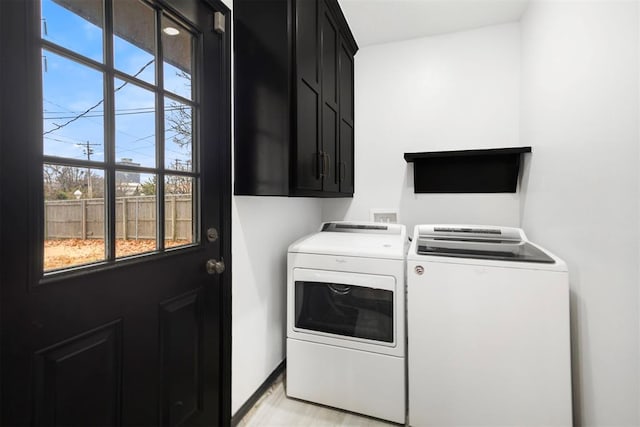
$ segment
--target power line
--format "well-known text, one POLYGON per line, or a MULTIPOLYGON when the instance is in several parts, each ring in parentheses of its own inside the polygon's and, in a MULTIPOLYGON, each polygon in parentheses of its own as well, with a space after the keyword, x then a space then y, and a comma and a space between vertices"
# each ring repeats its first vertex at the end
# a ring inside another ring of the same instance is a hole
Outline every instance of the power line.
MULTIPOLYGON (((74 113, 72 110, 70 110, 63 106, 45 98, 44 101, 51 104, 63 109, 67 112, 74 113)), ((128 136, 134 138, 138 138, 138 136, 129 133, 116 128, 115 131, 120 134, 128 136)), ((103 129, 103 123, 99 123, 98 121, 90 119, 92 118, 85 116, 82 118, 84 118, 97 125, 101 127, 102 131, 103 129)), ((74 139, 74 138, 64 136, 65 138, 74 139)), ((78 141, 82 142, 85 140, 79 140, 75 139, 78 141)), ((56 134, 60 137, 62 135, 56 134)))
MULTIPOLYGON (((76 120, 81 117, 73 116, 59 116, 55 117, 44 117, 45 120, 60 120, 71 119, 76 120)), ((115 113, 115 116, 133 115, 140 114, 153 114, 154 112, 153 110, 151 111, 129 112, 119 113, 115 113)), ((103 114, 86 114, 81 118, 103 117, 103 114)), ((53 130, 54 131, 60 128, 53 130)), ((58 126, 60 125, 55 125, 58 126)))
MULTIPOLYGON (((62 137, 73 141, 67 141, 49 136, 44 136, 44 139, 66 144, 72 145, 83 148, 83 151, 86 156, 87 150, 85 147, 89 142, 66 136, 59 135, 62 137)), ((126 152, 133 152, 148 157, 152 157, 156 154, 141 151, 145 146, 150 147, 155 145, 155 141, 151 141, 142 146, 139 145, 134 148, 125 148, 117 150, 120 155, 126 152)), ((130 143, 139 142, 156 136, 152 134, 129 142, 130 143)), ((184 155, 185 153, 178 152, 165 147, 166 152, 169 152, 178 155, 184 155)), ((101 143, 88 144, 92 156, 94 152, 91 146, 101 146, 101 143)), ((170 128, 168 131, 172 131, 170 128)))
MULTIPOLYGON (((155 106, 151 107, 146 107, 124 108, 120 108, 115 111, 122 111, 126 112, 135 111, 144 111, 142 110, 151 111, 155 111, 155 106)), ((45 112, 52 114, 59 114, 68 113, 79 114, 80 112, 71 110, 64 108, 64 111, 49 111, 45 110, 45 112)), ((178 110, 185 109, 185 106, 180 105, 176 105, 165 109, 165 111, 174 111, 178 110)), ((63 109, 64 107, 58 104, 53 103, 49 100, 45 100, 45 101, 57 106, 63 109)), ((104 110, 95 110, 94 113, 104 113, 104 110)), ((186 106, 190 108, 192 106, 186 106)))
MULTIPOLYGON (((47 135, 48 134, 56 131, 74 122, 87 114, 99 106, 103 104, 104 98, 97 103, 83 112, 71 119, 64 123, 60 125, 55 123, 52 123, 57 127, 44 132, 43 135, 47 135)), ((132 76, 136 77, 139 75, 151 64, 156 60, 152 58, 148 63, 143 66, 137 73, 132 76)), ((124 81, 123 84, 114 90, 114 93, 117 92, 129 83, 128 81, 124 81)))
MULTIPOLYGON (((145 108, 140 108, 139 111, 116 112, 119 110, 116 110, 115 116, 155 113, 155 107, 144 107, 147 108, 151 108, 148 110, 143 109, 145 108)), ((72 119, 76 119, 77 116, 60 116, 58 117, 44 117, 45 120, 55 120, 72 119)), ((83 117, 87 118, 98 117, 103 117, 103 114, 84 114, 83 117)), ((165 112, 169 111, 176 111, 182 109, 179 107, 173 108, 165 109, 165 112)), ((98 110, 94 113, 104 113, 104 110, 98 110)), ((46 113, 54 114, 59 112, 45 112, 46 113)), ((129 110, 135 110, 134 108, 129 110)))
POLYGON ((72 145, 77 146, 78 144, 77 142, 67 141, 51 137, 45 136, 44 139, 50 140, 58 142, 72 145))
MULTIPOLYGON (((63 106, 48 99, 44 98, 43 97, 44 102, 48 103, 63 109, 65 110, 64 113, 68 113, 77 114, 77 112, 71 110, 63 106)), ((85 119, 94 124, 103 128, 103 124, 101 121, 95 120, 86 116, 84 116, 85 119)), ((46 109, 44 111, 46 114, 46 109)))
MULTIPOLYGON (((46 112, 59 114, 66 113, 72 113, 76 114, 81 112, 77 111, 73 111, 68 109, 58 104, 56 104, 47 100, 46 101, 51 103, 52 104, 64 109, 63 111, 44 111, 46 112)), ((156 107, 138 107, 134 108, 124 108, 118 109, 121 111, 133 111, 145 109, 153 109, 156 107)), ((95 112, 99 112, 103 113, 105 111, 103 110, 95 110, 95 112)))
MULTIPOLYGON (((116 128, 116 133, 128 136, 136 139, 129 142, 136 142, 144 140, 155 136, 155 133, 144 137, 138 137, 129 133, 116 128)), ((70 110, 64 106, 45 98, 44 97, 44 101, 50 104, 58 107, 62 109, 66 112, 74 113, 74 111, 70 110)), ((73 140, 83 143, 85 141, 78 139, 58 134, 56 136, 73 140)), ((176 133, 172 137, 180 133, 176 129, 175 125, 167 129, 166 132, 172 131, 176 133)), ((87 119, 92 122, 102 127, 102 124, 90 119, 90 117, 95 117, 85 115, 83 118, 87 119)), ((53 141, 64 142, 53 138, 44 136, 46 139, 55 140, 53 141)), ((175 109, 171 108, 164 111, 172 111, 175 109)), ((177 106, 176 109, 182 108, 184 106, 177 106)), ((136 110, 136 108, 126 109, 129 110, 136 110)), ((122 151, 130 151, 129 149, 121 150, 122 151)), ((49 120, 48 117, 44 119, 49 120)), ((150 143, 154 144, 155 142, 150 143)))

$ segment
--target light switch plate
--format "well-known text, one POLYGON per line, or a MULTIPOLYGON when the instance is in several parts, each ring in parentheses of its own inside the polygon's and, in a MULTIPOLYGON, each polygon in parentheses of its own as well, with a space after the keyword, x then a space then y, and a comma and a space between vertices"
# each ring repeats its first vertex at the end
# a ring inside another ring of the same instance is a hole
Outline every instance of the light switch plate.
POLYGON ((398 223, 399 219, 399 215, 398 210, 394 209, 389 209, 379 208, 381 209, 376 208, 370 210, 370 221, 374 222, 383 223, 398 223))

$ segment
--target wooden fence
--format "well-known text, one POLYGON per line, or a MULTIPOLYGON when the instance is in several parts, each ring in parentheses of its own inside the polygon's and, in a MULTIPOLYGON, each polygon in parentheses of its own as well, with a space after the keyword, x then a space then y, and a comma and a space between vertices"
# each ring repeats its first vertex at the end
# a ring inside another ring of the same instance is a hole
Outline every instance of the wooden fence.
MULTIPOLYGON (((79 200, 59 200, 45 201, 45 239, 63 239, 67 238, 88 239, 103 239, 105 231, 104 217, 105 211, 103 199, 83 199, 79 200)), ((156 196, 135 196, 133 197, 120 197, 116 199, 116 239, 156 239, 156 196)), ((191 195, 167 195, 165 199, 165 239, 170 240, 192 240, 193 226, 193 208, 191 195)))

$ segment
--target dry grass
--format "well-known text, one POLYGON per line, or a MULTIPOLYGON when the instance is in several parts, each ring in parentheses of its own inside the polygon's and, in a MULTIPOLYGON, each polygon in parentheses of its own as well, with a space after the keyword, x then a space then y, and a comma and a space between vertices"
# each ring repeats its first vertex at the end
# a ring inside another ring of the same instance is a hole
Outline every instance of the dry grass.
MULTIPOLYGON (((64 268, 101 261, 105 259, 105 244, 103 239, 61 239, 59 240, 49 240, 45 241, 44 250, 44 267, 45 271, 64 268)), ((156 250, 156 244, 155 240, 128 240, 118 239, 116 242, 116 257, 124 257, 156 250)), ((174 247, 191 243, 192 242, 182 240, 165 242, 167 247, 174 247)))

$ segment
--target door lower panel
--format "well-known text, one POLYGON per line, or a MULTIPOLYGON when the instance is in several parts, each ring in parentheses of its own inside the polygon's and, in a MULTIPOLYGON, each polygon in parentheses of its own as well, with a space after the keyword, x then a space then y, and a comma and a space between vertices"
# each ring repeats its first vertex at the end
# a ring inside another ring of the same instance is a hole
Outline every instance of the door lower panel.
POLYGON ((122 368, 122 323, 120 319, 39 351, 34 354, 34 409, 33 419, 35 425, 50 426, 112 426, 121 424, 122 368))
POLYGON ((202 410, 203 402, 202 366, 203 334, 203 312, 200 302, 200 289, 161 304, 160 313, 161 359, 161 374, 162 399, 161 418, 163 426, 174 426, 182 424, 198 411, 202 410))

